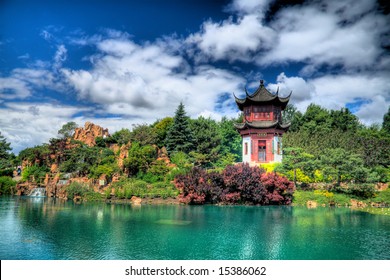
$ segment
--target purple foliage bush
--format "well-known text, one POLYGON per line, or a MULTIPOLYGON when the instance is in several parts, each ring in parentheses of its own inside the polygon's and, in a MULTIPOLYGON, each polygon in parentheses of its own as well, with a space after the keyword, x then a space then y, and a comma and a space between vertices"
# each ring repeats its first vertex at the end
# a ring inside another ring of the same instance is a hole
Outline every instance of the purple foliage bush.
POLYGON ((188 173, 184 175, 178 175, 175 179, 175 185, 180 191, 179 199, 182 203, 191 204, 217 203, 230 204, 236 204, 275 205, 287 205, 291 204, 294 187, 293 183, 286 178, 273 173, 266 173, 263 169, 256 167, 251 167, 247 164, 239 164, 228 166, 222 173, 214 172, 208 172, 201 168, 195 167, 188 173))

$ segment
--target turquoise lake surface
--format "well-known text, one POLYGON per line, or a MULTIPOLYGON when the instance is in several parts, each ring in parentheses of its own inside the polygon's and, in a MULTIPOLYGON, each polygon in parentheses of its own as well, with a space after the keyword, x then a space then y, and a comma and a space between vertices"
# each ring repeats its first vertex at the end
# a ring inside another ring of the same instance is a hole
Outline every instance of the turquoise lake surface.
POLYGON ((308 209, 304 207, 274 206, 216 206, 146 205, 138 206, 98 203, 75 204, 71 202, 45 198, 17 197, 0 197, 0 260, 68 260, 126 260, 130 259, 165 260, 334 260, 376 259, 390 260, 390 216, 375 215, 346 208, 326 208, 308 209))

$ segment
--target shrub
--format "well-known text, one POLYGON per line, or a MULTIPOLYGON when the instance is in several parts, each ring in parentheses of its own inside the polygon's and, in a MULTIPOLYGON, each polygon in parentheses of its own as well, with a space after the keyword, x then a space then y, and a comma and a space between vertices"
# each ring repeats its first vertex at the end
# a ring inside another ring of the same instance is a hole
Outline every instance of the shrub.
POLYGON ((260 167, 264 169, 266 172, 271 173, 269 172, 274 172, 276 170, 280 169, 281 163, 275 162, 271 163, 264 163, 260 164, 260 167))
POLYGON ((85 197, 85 196, 89 191, 89 187, 85 184, 84 184, 77 182, 71 182, 66 188, 67 198, 70 199, 74 199, 75 196, 79 196, 83 198, 85 197))
POLYGON ((257 167, 250 167, 249 164, 239 164, 226 167, 223 173, 223 180, 225 185, 228 189, 228 193, 235 193, 240 192, 241 202, 252 202, 255 204, 268 204, 266 200, 266 190, 261 181, 261 175, 266 171, 257 167))
POLYGON ((261 181, 263 185, 267 191, 265 202, 265 204, 276 204, 280 205, 283 204, 287 205, 291 204, 294 190, 294 184, 286 178, 275 174, 276 173, 265 173, 261 175, 261 181))
POLYGON ((205 204, 206 193, 208 192, 209 186, 207 180, 205 179, 207 174, 203 169, 197 167, 193 167, 188 174, 184 175, 178 175, 175 180, 175 185, 180 191, 179 198, 181 202, 188 204, 205 204))
POLYGON ((22 181, 29 181, 32 176, 36 182, 40 182, 44 180, 45 177, 47 172, 49 172, 49 168, 45 166, 32 165, 32 166, 24 168, 24 169, 22 172, 22 181))
POLYGON ((111 178, 115 172, 116 173, 120 171, 120 170, 117 164, 113 163, 109 163, 105 164, 96 166, 91 169, 90 177, 93 178, 97 179, 98 178, 102 175, 104 174, 109 178, 111 178))
POLYGON ((334 186, 333 190, 338 193, 342 193, 353 196, 366 199, 367 198, 371 198, 375 196, 376 192, 375 186, 372 184, 346 184, 348 185, 338 186, 334 186))
POLYGON ((286 178, 273 173, 265 173, 264 170, 257 167, 251 167, 247 164, 237 164, 239 165, 229 166, 222 173, 216 172, 207 172, 201 168, 195 167, 186 174, 175 177, 175 186, 179 189, 180 193, 179 197, 181 202, 191 204, 218 203, 234 204, 239 203, 259 204, 263 205, 274 204, 290 204, 292 200, 292 195, 294 190, 293 183, 286 178))
POLYGON ((13 194, 15 186, 16 186, 16 182, 10 177, 6 176, 1 176, 0 179, 0 195, 9 194, 13 194))
POLYGON ((387 207, 390 206, 390 188, 385 189, 387 190, 380 191, 378 192, 376 197, 374 198, 373 199, 374 202, 380 203, 384 203, 387 207))
POLYGON ((107 199, 111 198, 111 189, 109 186, 104 192, 104 197, 107 199))

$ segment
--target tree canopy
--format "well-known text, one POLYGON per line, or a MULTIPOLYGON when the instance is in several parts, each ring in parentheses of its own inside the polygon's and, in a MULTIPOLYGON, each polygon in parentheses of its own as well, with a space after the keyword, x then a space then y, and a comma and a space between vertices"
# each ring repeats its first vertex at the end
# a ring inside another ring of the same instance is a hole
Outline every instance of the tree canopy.
POLYGON ((180 103, 176 111, 174 118, 173 123, 169 130, 167 134, 166 143, 166 147, 169 153, 182 151, 187 153, 190 152, 193 147, 194 136, 193 135, 193 131, 190 129, 189 118, 186 113, 183 103, 180 103))

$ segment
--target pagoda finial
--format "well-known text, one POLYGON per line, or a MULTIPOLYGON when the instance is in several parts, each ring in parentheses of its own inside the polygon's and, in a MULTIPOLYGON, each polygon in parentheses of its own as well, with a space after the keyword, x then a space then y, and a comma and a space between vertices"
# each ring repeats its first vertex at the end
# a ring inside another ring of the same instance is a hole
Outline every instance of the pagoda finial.
POLYGON ((277 89, 276 95, 278 95, 279 90, 279 86, 277 89))
POLYGON ((260 82, 260 86, 264 86, 264 80, 261 79, 260 82))

